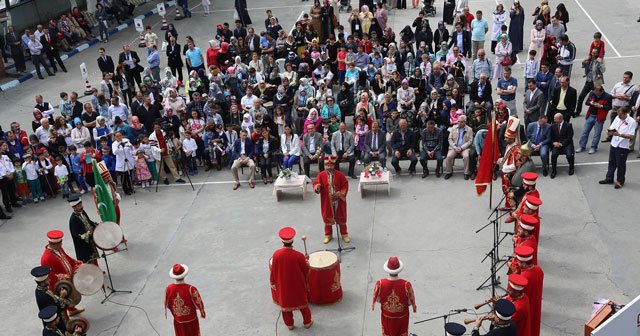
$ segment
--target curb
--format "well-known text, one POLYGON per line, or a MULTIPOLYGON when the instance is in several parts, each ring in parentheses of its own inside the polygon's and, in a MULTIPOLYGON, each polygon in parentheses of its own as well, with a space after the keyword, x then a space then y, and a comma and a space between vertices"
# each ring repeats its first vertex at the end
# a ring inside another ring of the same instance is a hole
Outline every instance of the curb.
MULTIPOLYGON (((23 75, 17 79, 9 82, 0 86, 0 92, 6 91, 12 88, 16 87, 30 79, 35 78, 37 75, 36 69, 23 75)), ((97 38, 93 38, 87 42, 78 46, 67 53, 60 56, 63 61, 78 54, 92 46, 101 42, 101 40, 97 38)), ((109 37, 133 25, 134 19, 130 19, 122 24, 109 30, 108 33, 109 37)), ((151 10, 143 14, 137 16, 135 19, 142 19, 158 14, 157 6, 151 10)), ((174 0, 165 2, 165 8, 175 7, 176 3, 174 0)), ((12 64, 4 69, 12 69, 16 65, 12 64)))

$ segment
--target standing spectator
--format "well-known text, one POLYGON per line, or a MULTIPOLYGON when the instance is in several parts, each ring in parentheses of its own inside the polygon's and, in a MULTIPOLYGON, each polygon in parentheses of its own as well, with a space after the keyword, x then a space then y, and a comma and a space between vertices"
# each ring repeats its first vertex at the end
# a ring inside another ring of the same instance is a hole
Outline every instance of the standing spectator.
POLYGON ((630 149, 630 139, 634 137, 637 125, 636 120, 628 114, 628 107, 617 109, 617 116, 607 131, 608 136, 612 137, 609 158, 607 174, 604 180, 599 181, 600 184, 615 184, 614 189, 621 189, 625 182, 626 164, 627 156, 630 149), (617 169, 617 175, 614 183, 614 175, 617 169))
POLYGON ((542 91, 544 100, 541 112, 541 114, 546 114, 546 112, 549 100, 549 92, 550 82, 554 75, 549 71, 549 67, 548 63, 542 63, 540 71, 536 75, 536 79, 535 77, 537 87, 542 91))
POLYGON ((585 83, 578 97, 576 112, 575 115, 580 115, 582 108, 582 104, 587 95, 597 86, 602 86, 604 83, 603 73, 605 72, 606 68, 603 60, 597 57, 599 50, 595 48, 591 50, 591 54, 589 58, 583 61, 585 83))
POLYGON ((183 11, 183 14, 185 18, 190 18, 192 17, 192 13, 190 12, 189 7, 188 0, 178 0, 177 3, 178 6, 182 6, 181 7, 183 11))
POLYGON ((563 3, 559 3, 556 8, 556 13, 555 11, 554 17, 557 18, 560 23, 564 26, 565 32, 568 31, 566 23, 567 24, 569 21, 569 14, 564 4, 563 3))
POLYGON ((552 17, 551 19, 551 23, 547 24, 546 28, 547 36, 552 36, 559 37, 565 35, 566 31, 565 32, 565 27, 560 23, 556 17, 552 17))
POLYGON ((498 42, 498 40, 501 34, 501 27, 506 24, 507 14, 504 8, 503 4, 498 4, 495 11, 492 14, 493 24, 492 29, 491 40, 491 52, 495 54, 495 48, 498 42))
MULTIPOLYGON (((630 105, 631 98, 636 90, 636 86, 631 83, 634 74, 630 71, 625 71, 623 75, 623 80, 615 84, 611 91, 611 95, 613 96, 613 101, 610 116, 611 124, 613 122, 618 114, 618 111, 630 105)), ((613 136, 609 135, 603 142, 610 142, 612 137, 613 136)), ((631 150, 634 147, 630 147, 631 150)))
POLYGON ((159 82, 161 78, 160 77, 160 58, 159 53, 157 49, 157 45, 154 44, 149 47, 149 54, 147 59, 154 81, 159 82))
MULTIPOLYGON (((549 113, 561 113, 564 117, 564 121, 568 123, 570 119, 573 115, 575 111, 577 100, 577 93, 576 89, 570 86, 570 81, 568 76, 562 76, 559 81, 560 86, 553 91, 553 97, 549 107, 549 113)), ((555 121, 555 115, 554 118, 555 121)))
POLYGON ((565 76, 571 77, 572 66, 576 56, 576 48, 574 44, 570 41, 568 36, 565 34, 560 37, 560 46, 558 50, 558 54, 557 58, 559 67, 561 68, 565 76))
POLYGON ((43 57, 42 53, 43 49, 43 45, 39 41, 35 39, 35 35, 30 33, 29 37, 29 41, 27 45, 30 52, 32 61, 36 70, 38 78, 44 79, 41 73, 40 66, 42 65, 46 71, 49 76, 56 76, 50 70, 49 66, 47 62, 43 57))
POLYGON ((96 4, 96 10, 94 14, 98 24, 99 32, 100 37, 103 43, 107 43, 109 34, 108 29, 108 22, 114 17, 108 13, 106 9, 100 4, 96 4))
POLYGON ((40 37, 40 41, 43 47, 43 51, 44 51, 55 74, 57 71, 56 61, 58 65, 59 65, 63 72, 68 72, 60 56, 59 50, 55 42, 55 36, 52 36, 47 28, 45 28, 43 33, 40 37))
POLYGON ((158 37, 156 33, 152 30, 151 26, 146 26, 145 31, 146 29, 146 32, 144 36, 144 38, 147 48, 148 54, 150 51, 151 46, 156 45, 157 47, 158 41, 158 37))
POLYGON ((124 191, 126 195, 130 195, 134 192, 131 172, 135 167, 135 160, 133 156, 133 148, 129 140, 125 138, 123 133, 117 132, 115 135, 115 139, 112 145, 112 151, 116 159, 116 165, 115 169, 124 191))
POLYGON ((545 102, 543 94, 541 90, 537 88, 535 79, 528 79, 527 84, 527 89, 524 96, 525 96, 523 105, 524 113, 524 119, 525 127, 527 127, 530 123, 538 121, 541 114, 542 107, 545 102))
POLYGON ((503 103, 507 106, 510 111, 511 116, 517 116, 516 94, 517 90, 517 79, 511 76, 511 67, 504 68, 504 73, 503 77, 499 79, 497 83, 496 92, 501 98, 503 103))
POLYGON ((99 55, 97 61, 100 72, 104 73, 106 72, 113 73, 115 70, 115 66, 112 57, 108 55, 106 55, 106 51, 105 48, 101 47, 100 46, 98 55, 99 55))
MULTIPOLYGON (((477 56, 478 49, 484 49, 484 45, 487 33, 489 28, 488 23, 482 16, 482 11, 478 10, 476 13, 476 17, 471 23, 471 37, 473 56, 474 60, 477 56)), ((470 57, 468 53, 466 57, 470 57)))
POLYGON ((236 11, 238 14, 239 19, 244 27, 248 27, 247 26, 252 24, 247 8, 247 4, 246 0, 235 0, 235 7, 236 11))
POLYGON ((609 93, 605 92, 602 86, 598 85, 590 92, 585 105, 589 106, 588 107, 584 129, 579 141, 579 146, 575 153, 579 153, 585 150, 591 129, 595 126, 594 135, 590 149, 588 153, 593 154, 597 151, 604 123, 610 110, 612 109, 612 102, 613 98, 609 93))
POLYGON ((188 50, 185 52, 187 67, 189 71, 203 69, 204 71, 204 57, 202 53, 200 48, 197 47, 196 48, 192 41, 187 43, 188 50))
POLYGON ((496 55, 496 59, 494 75, 494 79, 498 79, 502 77, 505 67, 510 67, 512 64, 511 59, 511 55, 513 48, 511 43, 508 39, 508 37, 505 33, 500 36, 500 41, 496 47, 495 53, 496 55))
POLYGON ((169 37, 169 44, 166 49, 167 65, 169 66, 174 77, 177 76, 177 77, 181 84, 183 81, 183 64, 181 52, 181 46, 176 41, 176 37, 169 37))
POLYGON ((139 65, 140 59, 135 51, 131 51, 129 45, 123 45, 123 52, 120 53, 118 63, 125 65, 126 72, 128 76, 131 80, 130 84, 133 86, 135 82, 139 86, 143 84, 142 81, 141 74, 144 69, 143 67, 139 65))
MULTIPOLYGON (((453 31, 451 35, 451 39, 448 45, 448 48, 452 48, 454 45, 457 46, 462 54, 469 58, 471 54, 472 42, 472 38, 471 34, 467 31, 463 29, 462 25, 459 22, 455 27, 455 31, 453 31)), ((425 76, 429 74, 423 70, 423 73, 425 76)))
POLYGON ((16 67, 16 71, 20 74, 26 71, 26 67, 22 45, 22 41, 17 34, 16 34, 12 25, 8 25, 8 31, 5 36, 6 44, 10 47, 11 55, 14 61, 16 67))
POLYGON ((523 50, 524 28, 524 10, 520 4, 519 0, 515 0, 513 5, 510 11, 510 16, 509 31, 508 35, 513 47, 512 54, 517 54, 523 50))
POLYGON ((536 52, 535 59, 540 62, 544 53, 544 43, 546 39, 546 31, 543 26, 542 21, 537 20, 534 28, 532 28, 530 36, 531 36, 531 40, 529 48, 529 52, 533 50, 536 52))

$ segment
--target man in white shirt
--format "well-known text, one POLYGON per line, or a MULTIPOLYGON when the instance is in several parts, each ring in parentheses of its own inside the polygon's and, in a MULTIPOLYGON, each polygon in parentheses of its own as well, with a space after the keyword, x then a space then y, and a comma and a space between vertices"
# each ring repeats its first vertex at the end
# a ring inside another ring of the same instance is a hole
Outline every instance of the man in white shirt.
POLYGON ((629 151, 631 140, 634 136, 637 125, 636 120, 627 113, 629 109, 626 107, 618 110, 617 116, 607 131, 608 135, 612 137, 609 157, 608 168, 605 179, 600 181, 599 184, 614 184, 614 189, 621 189, 625 182, 626 165, 627 155, 629 151), (614 182, 614 174, 617 169, 617 177, 614 182))
POLYGON ((250 114, 254 119, 255 115, 254 103, 257 98, 253 93, 252 89, 251 88, 247 88, 246 93, 246 95, 242 97, 241 102, 241 107, 243 111, 243 113, 250 113, 250 114))
MULTIPOLYGON (((613 97, 612 108, 609 116, 610 118, 612 124, 614 120, 618 115, 617 112, 621 109, 630 105, 631 98, 635 92, 636 86, 631 83, 634 74, 630 71, 625 71, 623 75, 623 80, 615 84, 610 93, 613 97)), ((601 142, 607 142, 611 141, 611 136, 609 136, 601 142)))
POLYGON ((44 79, 41 73, 40 66, 42 65, 46 71, 49 76, 56 76, 51 71, 49 65, 46 60, 43 54, 43 46, 40 41, 36 39, 34 34, 29 34, 29 40, 27 46, 30 52, 32 61, 36 70, 38 78, 44 79))
MULTIPOLYGON (((14 173, 15 169, 12 161, 7 154, 9 153, 8 144, 4 141, 0 141, 0 189, 2 196, 2 200, 7 212, 13 212, 12 207, 22 207, 17 201, 16 190, 14 179, 14 173)), ((5 214, 0 207, 0 219, 2 219, 5 214)))
POLYGON ((119 104, 119 96, 115 96, 111 98, 111 104, 108 109, 110 115, 112 119, 112 123, 114 123, 116 117, 120 117, 120 119, 126 122, 127 122, 129 114, 129 111, 126 105, 123 105, 119 104))
POLYGON ((41 126, 36 129, 35 134, 37 136, 40 143, 45 146, 49 146, 49 127, 50 129, 49 121, 47 118, 43 118, 39 121, 41 122, 41 126))

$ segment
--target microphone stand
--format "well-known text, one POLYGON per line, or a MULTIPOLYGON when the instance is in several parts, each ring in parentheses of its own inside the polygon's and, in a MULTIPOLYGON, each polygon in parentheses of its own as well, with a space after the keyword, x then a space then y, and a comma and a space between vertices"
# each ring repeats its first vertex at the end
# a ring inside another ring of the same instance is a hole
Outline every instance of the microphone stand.
POLYGON ((442 318, 443 320, 443 325, 444 335, 447 336, 446 330, 444 330, 444 326, 445 326, 449 317, 455 315, 461 314, 464 311, 456 310, 451 310, 446 314, 427 319, 421 320, 413 323, 417 324, 434 320, 442 318))
POLYGON ((506 238, 507 234, 500 238, 500 219, 509 213, 507 212, 500 214, 499 208, 506 198, 506 194, 503 193, 503 195, 501 199, 493 209, 487 219, 491 219, 488 223, 476 231, 476 235, 478 233, 493 223, 493 247, 484 257, 481 262, 482 263, 489 257, 491 257, 490 272, 491 273, 490 277, 483 282, 476 290, 480 290, 491 286, 492 296, 495 296, 495 291, 496 287, 500 287, 500 278, 496 276, 496 272, 501 268, 496 267, 501 261, 499 251, 499 246, 504 239, 506 238), (491 280, 491 285, 484 285, 490 280, 491 280))
MULTIPOLYGON (((101 258, 103 258, 105 263, 107 273, 109 281, 109 285, 107 287, 108 291, 109 289, 109 293, 105 292, 104 290, 105 297, 101 302, 101 304, 104 304, 109 298, 115 294, 120 293, 132 293, 132 291, 128 290, 116 290, 114 285, 113 282, 108 262, 107 257, 108 256, 119 252, 114 252, 107 254, 103 249, 102 253, 101 258)), ((128 250, 128 246, 123 249, 118 251, 123 251, 128 250)))
POLYGON ((326 251, 338 252, 338 258, 339 262, 341 262, 342 256, 342 251, 347 252, 352 251, 356 249, 356 247, 354 246, 345 247, 343 248, 341 240, 342 238, 342 233, 340 230, 340 226, 337 221, 337 212, 338 200, 335 200, 332 205, 334 217, 334 221, 333 225, 337 226, 336 227, 336 232, 338 244, 338 248, 336 249, 326 249, 326 251))

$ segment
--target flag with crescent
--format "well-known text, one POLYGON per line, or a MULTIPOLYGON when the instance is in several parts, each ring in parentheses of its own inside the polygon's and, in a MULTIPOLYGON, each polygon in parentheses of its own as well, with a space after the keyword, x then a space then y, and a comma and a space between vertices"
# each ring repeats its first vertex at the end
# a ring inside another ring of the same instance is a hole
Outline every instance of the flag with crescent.
POLYGON ((117 216, 116 211, 109 186, 107 186, 104 180, 99 171, 100 171, 96 163, 96 160, 93 160, 93 171, 95 182, 95 191, 94 191, 96 206, 100 215, 101 221, 117 222, 117 216))

